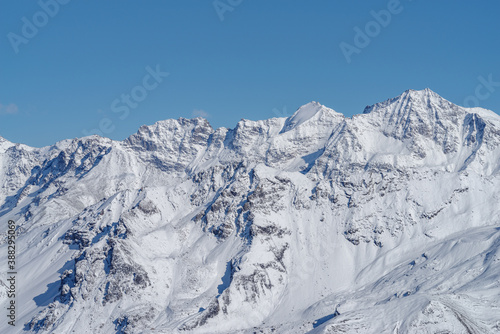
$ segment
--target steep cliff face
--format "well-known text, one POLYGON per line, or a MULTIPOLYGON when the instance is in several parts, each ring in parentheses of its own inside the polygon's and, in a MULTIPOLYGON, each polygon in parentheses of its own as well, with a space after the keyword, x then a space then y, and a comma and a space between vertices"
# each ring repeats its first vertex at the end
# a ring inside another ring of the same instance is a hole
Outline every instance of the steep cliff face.
MULTIPOLYGON (((422 91, 410 90, 393 99, 366 108, 363 114, 348 118, 314 101, 301 107, 290 117, 257 121, 241 120, 234 129, 213 129, 204 118, 159 121, 151 126, 144 126, 122 143, 95 136, 61 142, 39 150, 0 139, 0 223, 5 227, 9 218, 17 222, 18 317, 16 328, 1 322, 0 332, 97 333, 380 333, 389 332, 422 333, 428 332, 477 333, 500 332, 500 301, 500 224, 499 219, 500 115, 478 108, 461 108, 427 89, 422 91)), ((6 281, 0 277, 0 296, 6 301, 6 281)), ((0 261, 6 261, 6 240, 2 237, 0 261)))

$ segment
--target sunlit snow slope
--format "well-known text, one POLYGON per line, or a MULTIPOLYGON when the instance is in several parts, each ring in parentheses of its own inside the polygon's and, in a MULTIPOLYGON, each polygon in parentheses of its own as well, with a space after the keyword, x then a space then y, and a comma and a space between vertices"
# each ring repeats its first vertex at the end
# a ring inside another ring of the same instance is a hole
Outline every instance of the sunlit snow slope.
POLYGON ((0 277, 1 333, 477 333, 500 333, 500 116, 484 109, 458 107, 429 90, 409 90, 397 97, 369 107, 361 114, 348 118, 314 101, 301 107, 292 117, 259 121, 241 120, 234 129, 213 129, 204 118, 168 120, 140 128, 138 132, 121 142, 95 136, 63 141, 40 149, 14 144, 0 137, 0 262, 3 269, 7 264, 7 221, 14 220, 17 225, 17 316, 15 328, 7 324, 7 275, 0 277))

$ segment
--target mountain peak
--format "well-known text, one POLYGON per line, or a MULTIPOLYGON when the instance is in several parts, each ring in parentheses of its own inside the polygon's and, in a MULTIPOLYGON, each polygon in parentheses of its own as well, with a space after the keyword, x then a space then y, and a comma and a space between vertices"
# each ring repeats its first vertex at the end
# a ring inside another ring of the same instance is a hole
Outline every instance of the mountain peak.
POLYGON ((318 107, 322 106, 322 104, 316 101, 312 101, 310 102, 309 102, 300 107, 297 111, 305 107, 318 107))
POLYGON ((319 114, 323 113, 327 113, 333 116, 344 116, 341 114, 336 112, 332 109, 326 107, 320 103, 315 101, 311 101, 297 109, 295 113, 287 119, 283 128, 281 132, 286 132, 292 129, 297 127, 315 117, 319 114))
POLYGON ((443 99, 441 96, 430 89, 426 88, 422 90, 416 90, 410 89, 406 90, 403 94, 400 95, 400 97, 419 99, 439 98, 443 99))
POLYGON ((440 105, 445 104, 448 106, 455 106, 454 104, 445 99, 435 92, 428 88, 421 90, 417 90, 409 89, 405 91, 397 97, 391 98, 383 102, 380 102, 370 106, 367 106, 363 112, 363 114, 367 114, 379 110, 384 110, 390 106, 396 107, 396 111, 403 106, 412 105, 416 106, 417 105, 421 106, 423 109, 427 109, 427 105, 433 104, 440 105))
POLYGON ((422 94, 429 94, 427 93, 437 94, 429 88, 428 87, 420 90, 411 89, 407 89, 405 92, 405 93, 422 94))
POLYGON ((294 114, 290 117, 298 121, 301 120, 305 121, 313 116, 324 106, 318 102, 314 101, 312 101, 298 108, 294 114))
POLYGON ((4 150, 5 149, 9 147, 14 145, 14 144, 4 138, 0 136, 0 149, 4 150))

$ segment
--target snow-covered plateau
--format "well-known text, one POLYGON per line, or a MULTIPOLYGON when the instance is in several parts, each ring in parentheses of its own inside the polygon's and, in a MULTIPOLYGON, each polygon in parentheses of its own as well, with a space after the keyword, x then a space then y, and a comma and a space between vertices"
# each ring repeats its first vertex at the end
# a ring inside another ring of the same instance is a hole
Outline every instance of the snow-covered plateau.
POLYGON ((204 118, 167 120, 143 127, 123 142, 95 136, 61 141, 49 147, 34 148, 0 139, 0 265, 4 268, 0 280, 0 333, 442 333, 500 333, 500 116, 489 110, 459 107, 427 89, 419 91, 409 90, 395 98, 367 107, 363 113, 349 118, 314 101, 301 107, 290 117, 257 121, 241 120, 234 129, 214 129, 204 118), (8 220, 16 222, 16 326, 9 325, 8 228, 8 220))

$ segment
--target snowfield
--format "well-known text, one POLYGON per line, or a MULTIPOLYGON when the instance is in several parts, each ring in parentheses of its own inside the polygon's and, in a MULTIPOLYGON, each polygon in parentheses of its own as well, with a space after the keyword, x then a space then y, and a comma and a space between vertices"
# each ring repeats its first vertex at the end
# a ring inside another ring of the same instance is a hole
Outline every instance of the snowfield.
POLYGON ((420 91, 409 90, 395 98, 367 107, 363 113, 349 118, 314 101, 303 106, 291 117, 257 121, 241 120, 234 129, 221 128, 214 130, 204 118, 167 120, 143 127, 123 142, 95 136, 62 141, 50 147, 34 148, 0 139, 0 264, 7 269, 7 221, 16 221, 17 278, 16 295, 16 326, 9 326, 6 309, 9 304, 7 274, 0 276, 0 302, 2 310, 0 333, 454 333, 500 333, 500 115, 480 108, 461 108, 427 89, 420 91))

